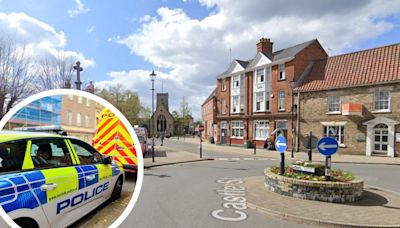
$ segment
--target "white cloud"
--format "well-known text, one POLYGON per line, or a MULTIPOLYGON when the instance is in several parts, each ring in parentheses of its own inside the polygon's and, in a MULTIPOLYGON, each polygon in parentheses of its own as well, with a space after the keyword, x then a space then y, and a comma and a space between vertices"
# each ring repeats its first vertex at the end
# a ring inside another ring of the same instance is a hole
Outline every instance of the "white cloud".
POLYGON ((95 30, 95 26, 91 26, 87 31, 89 34, 93 32, 95 30))
MULTIPOLYGON (((255 45, 261 36, 270 37, 274 43, 274 51, 312 39, 318 38, 326 49, 330 48, 334 53, 338 53, 363 41, 374 38, 392 29, 394 25, 384 18, 400 12, 400 4, 395 1, 347 1, 342 0, 326 1, 303 1, 299 2, 287 1, 240 1, 216 0, 200 0, 201 5, 216 10, 201 20, 189 17, 182 9, 158 8, 156 17, 145 16, 146 20, 142 20, 142 28, 137 32, 115 41, 128 47, 132 54, 141 56, 156 67, 163 69, 167 72, 164 77, 173 87, 164 86, 164 90, 173 94, 185 94, 193 99, 191 103, 196 107, 195 116, 200 117, 200 106, 203 100, 208 96, 216 82, 215 76, 226 70, 229 64, 229 49, 232 49, 232 57, 246 60, 254 57, 256 53, 255 45)), ((176 106, 179 100, 172 100, 171 104, 176 106)), ((137 78, 147 77, 138 74, 137 78)), ((131 85, 139 90, 139 86, 131 85)))
POLYGON ((90 11, 90 9, 83 4, 81 0, 75 0, 76 6, 76 8, 71 10, 68 10, 67 12, 71 18, 72 17, 73 17, 77 15, 86 13, 90 11))
POLYGON ((17 45, 26 47, 26 52, 34 61, 50 55, 57 56, 62 54, 66 57, 70 57, 77 60, 81 61, 85 67, 92 67, 96 64, 93 59, 88 59, 81 53, 65 49, 67 38, 63 31, 56 31, 56 29, 48 24, 35 18, 29 16, 24 13, 12 13, 8 14, 0 12, 0 30, 2 34, 16 41, 17 45))

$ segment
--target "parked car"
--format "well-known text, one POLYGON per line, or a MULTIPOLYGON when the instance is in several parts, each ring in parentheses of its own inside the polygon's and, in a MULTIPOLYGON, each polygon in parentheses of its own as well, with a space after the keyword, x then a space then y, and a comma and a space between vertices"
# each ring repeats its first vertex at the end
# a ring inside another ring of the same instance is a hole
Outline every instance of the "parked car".
POLYGON ((84 216, 107 200, 115 200, 119 198, 121 193, 125 175, 122 164, 111 160, 111 158, 103 156, 95 149, 85 142, 78 139, 49 133, 2 131, 0 135, 0 204, 4 210, 16 224, 22 227, 66 227, 84 216))

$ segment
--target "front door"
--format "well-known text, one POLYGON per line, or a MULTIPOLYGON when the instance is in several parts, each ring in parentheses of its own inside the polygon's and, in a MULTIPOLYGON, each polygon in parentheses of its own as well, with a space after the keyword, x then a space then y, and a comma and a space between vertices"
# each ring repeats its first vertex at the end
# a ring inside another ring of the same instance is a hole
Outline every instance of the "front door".
POLYGON ((227 129, 221 129, 221 144, 226 144, 227 142, 227 129))
POLYGON ((385 124, 379 124, 375 126, 374 131, 374 153, 385 154, 389 153, 388 152, 388 126, 385 124))

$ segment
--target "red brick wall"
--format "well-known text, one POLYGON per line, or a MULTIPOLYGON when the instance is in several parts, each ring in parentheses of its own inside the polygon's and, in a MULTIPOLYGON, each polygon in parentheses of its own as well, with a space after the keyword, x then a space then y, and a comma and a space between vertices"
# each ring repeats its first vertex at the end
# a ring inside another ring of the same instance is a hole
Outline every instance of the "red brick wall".
POLYGON ((323 48, 319 43, 318 41, 315 41, 301 51, 296 55, 294 61, 295 69, 295 73, 294 75, 296 80, 299 79, 299 78, 310 61, 317 59, 324 58, 328 56, 324 49, 323 48))
MULTIPOLYGON (((204 134, 203 134, 206 139, 208 139, 210 135, 209 134, 209 127, 208 123, 215 123, 215 108, 214 110, 215 104, 215 98, 213 98, 211 99, 202 105, 202 121, 204 125, 204 134)), ((211 136, 213 133, 213 128, 211 124, 211 136)))

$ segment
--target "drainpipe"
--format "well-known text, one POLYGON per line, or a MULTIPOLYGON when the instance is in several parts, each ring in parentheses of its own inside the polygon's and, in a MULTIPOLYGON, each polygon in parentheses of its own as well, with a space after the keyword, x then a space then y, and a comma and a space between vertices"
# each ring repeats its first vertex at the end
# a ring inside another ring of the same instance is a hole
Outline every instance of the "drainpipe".
POLYGON ((299 121, 300 117, 300 92, 298 89, 297 94, 297 101, 296 118, 296 135, 297 139, 296 146, 296 152, 299 152, 299 129, 300 125, 299 121))

